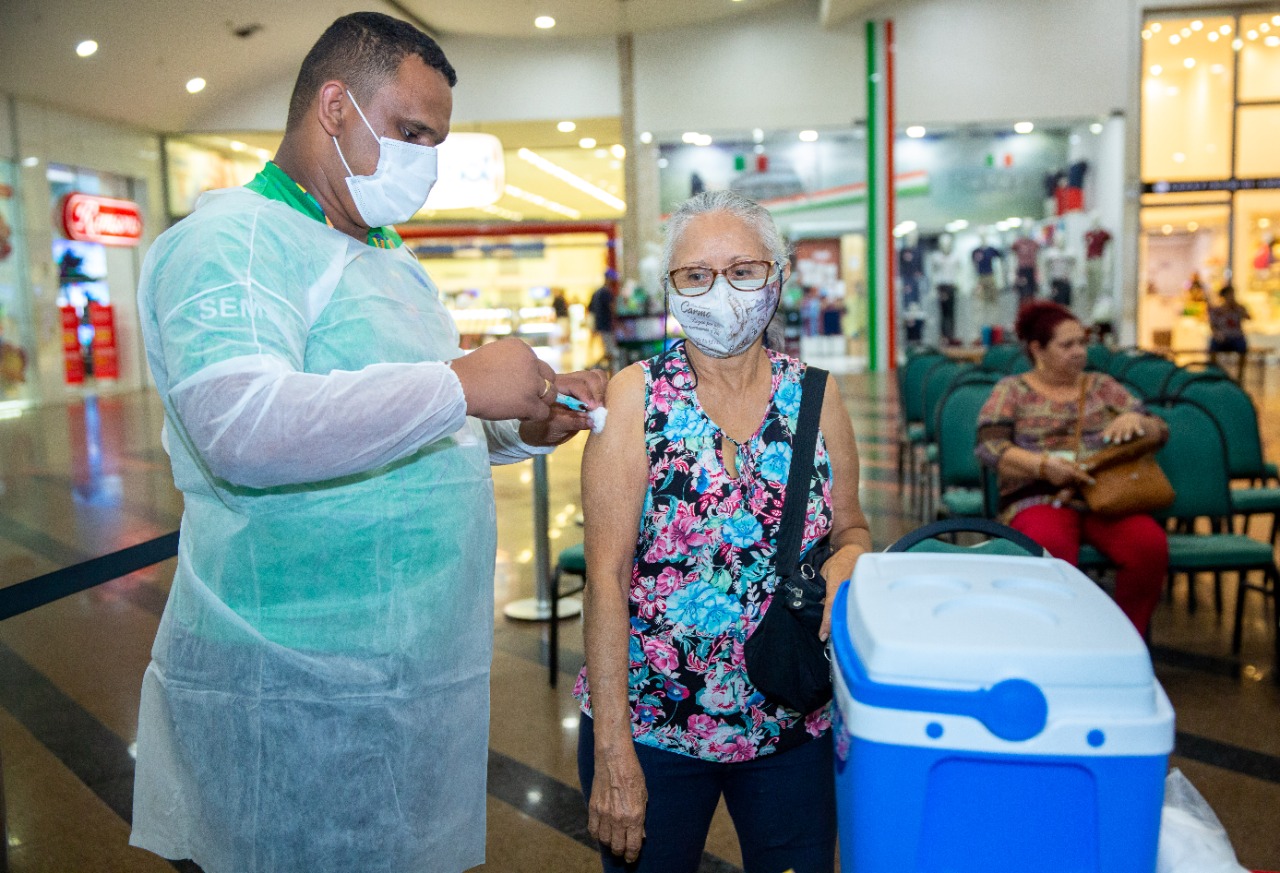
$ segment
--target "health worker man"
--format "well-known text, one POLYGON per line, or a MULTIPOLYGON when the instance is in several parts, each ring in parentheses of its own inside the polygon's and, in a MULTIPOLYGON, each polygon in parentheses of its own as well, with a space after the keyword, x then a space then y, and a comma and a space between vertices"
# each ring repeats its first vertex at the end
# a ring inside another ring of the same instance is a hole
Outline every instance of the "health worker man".
POLYGON ((149 251, 138 292, 149 361, 165 410, 165 439, 185 502, 177 570, 141 690, 132 843, 171 859, 191 858, 208 873, 386 873, 458 871, 483 863, 496 510, 490 467, 548 450, 588 426, 587 416, 554 403, 562 391, 598 408, 605 392, 602 373, 557 375, 514 338, 461 353, 458 333, 432 282, 391 227, 421 209, 436 176, 436 147, 448 134, 456 74, 436 42, 409 25, 379 14, 359 13, 336 20, 303 60, 279 154, 247 187, 207 193, 193 214, 162 235, 149 251))

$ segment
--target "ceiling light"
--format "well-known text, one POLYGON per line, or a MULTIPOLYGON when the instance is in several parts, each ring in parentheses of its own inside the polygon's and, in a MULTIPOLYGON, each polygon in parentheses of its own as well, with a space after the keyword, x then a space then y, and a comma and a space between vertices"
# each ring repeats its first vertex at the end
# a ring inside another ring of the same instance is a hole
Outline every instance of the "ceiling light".
POLYGON ((609 150, 613 157, 620 160, 626 157, 626 150, 624 146, 620 144, 615 144, 610 146, 609 150))
POLYGON ((1009 228, 1017 228, 1022 226, 1023 220, 1018 217, 1010 217, 1005 220, 1005 222, 1009 228))
POLYGON ((799 132, 798 137, 801 141, 808 142, 815 142, 818 138, 818 133, 814 130, 803 130, 799 132))
POLYGON ((549 29, 554 27, 556 23, 555 19, 552 16, 538 16, 534 21, 535 27, 542 29, 549 29))
POLYGON ((892 232, 894 237, 899 238, 903 237, 916 230, 918 226, 916 221, 908 220, 901 223, 894 228, 892 232))
POLYGON ((1223 35, 1230 35, 1232 31, 1232 26, 1229 24, 1223 24, 1219 29, 1219 33, 1223 35))
POLYGON ((508 184, 504 189, 506 194, 524 200, 571 219, 578 220, 581 216, 581 212, 554 201, 549 200, 539 195, 508 184))
POLYGON ((695 141, 694 144, 698 146, 703 147, 711 145, 713 141, 712 135, 700 134, 695 141))
POLYGON ((760 128, 754 128, 752 132, 752 138, 754 143, 762 143, 764 138, 764 131, 760 128))
POLYGON ((1177 152, 1172 155, 1173 162, 1177 163, 1181 163, 1185 162, 1186 158, 1185 153, 1177 152))
POLYGON ((517 153, 518 157, 576 189, 619 211, 625 211, 626 203, 622 200, 547 159, 526 148, 520 148, 517 153))
POLYGON ((1258 32, 1252 29, 1247 32, 1246 36, 1250 40, 1256 40, 1258 36, 1258 32))
POLYGON ((1263 217, 1264 218, 1259 218, 1257 224, 1259 228, 1265 229, 1270 227, 1271 223, 1269 218, 1263 217))
POLYGON ((958 219, 945 224, 945 229, 949 232, 954 233, 967 228, 969 225, 969 221, 962 219, 958 219))
POLYGON ((38 166, 40 159, 35 156, 29 156, 22 159, 21 164, 25 167, 30 168, 38 166))
POLYGON ((1203 27, 1203 22, 1200 20, 1193 20, 1190 24, 1190 30, 1199 32, 1203 27))
POLYGON ((257 149, 256 152, 259 157, 260 158, 265 161, 270 160, 272 156, 271 152, 266 149, 257 149))
POLYGON ((906 128, 906 135, 911 138, 923 138, 926 134, 926 128, 923 126, 916 125, 914 126, 910 126, 906 128))
POLYGON ((1217 42, 1219 39, 1219 35, 1217 31, 1212 31, 1207 34, 1208 41, 1213 42, 1217 42))
POLYGON ((1148 29, 1144 29, 1141 35, 1144 40, 1149 40, 1152 35, 1152 31, 1148 29))
POLYGON ((1238 38, 1232 41, 1232 48, 1237 52, 1241 50, 1243 46, 1243 41, 1238 38))
POLYGON ((1184 60, 1183 64, 1185 68, 1190 69, 1194 68, 1196 64, 1195 58, 1189 57, 1184 60))
POLYGON ((691 131, 683 133, 681 138, 684 143, 689 144, 693 144, 700 138, 700 134, 691 131))
POLYGON ((669 163, 668 159, 664 157, 660 157, 657 162, 657 164, 660 169, 664 169, 668 167, 669 163))
POLYGON ((1198 230, 1199 226, 1197 222, 1192 221, 1187 223, 1187 230, 1190 232, 1194 232, 1198 230))
POLYGON ((1162 28, 1162 24, 1159 22, 1155 22, 1150 25, 1150 30, 1154 33, 1158 33, 1162 28))
POLYGON ((764 154, 766 150, 765 146, 761 143, 753 146, 753 152, 756 154, 764 154))
POLYGON ((1216 75, 1224 73, 1225 69, 1224 65, 1220 64, 1213 64, 1210 69, 1211 73, 1216 75))
POLYGON ((1149 71, 1152 76, 1159 76, 1163 71, 1162 65, 1155 64, 1150 67, 1149 71))
POLYGON ((187 82, 185 87, 189 93, 194 94, 204 90, 207 84, 205 79, 200 77, 194 77, 187 82))
POLYGON ((603 158, 608 155, 608 151, 604 148, 596 148, 593 153, 595 157, 599 158, 603 158))
POLYGON ((1188 28, 1184 27, 1180 32, 1181 36, 1185 39, 1190 37, 1192 35, 1192 31, 1188 28))
POLYGON ((1280 14, 1278 14, 1273 16, 1271 20, 1271 23, 1275 25, 1280 26, 1280 14))
POLYGON ((230 149, 235 152, 243 152, 248 148, 245 143, 233 140, 228 142, 230 149))
POLYGON ((595 149, 597 142, 594 138, 588 137, 584 137, 579 140, 578 145, 584 149, 595 149))
POLYGON ((621 168, 621 161, 616 159, 610 161, 610 167, 613 169, 617 169, 621 168))
POLYGON ((1162 232, 1164 235, 1168 235, 1172 233, 1173 229, 1172 225, 1168 224, 1162 225, 1162 232))
POLYGON ((1103 124, 1096 122, 1091 124, 1089 128, 1091 133, 1095 135, 1101 134, 1103 130, 1103 124))
POLYGON ((1265 37, 1264 43, 1269 47, 1275 47, 1280 46, 1280 36, 1274 35, 1275 34, 1265 37))
POLYGON ((653 136, 651 132, 647 131, 644 131, 639 134, 639 139, 642 144, 650 144, 653 140, 653 136))
POLYGON ((1015 123, 1014 128, 1015 132, 1021 134, 1030 134, 1034 129, 1034 123, 1027 121, 1015 123))
POLYGON ((557 124, 557 129, 559 132, 566 133, 572 132, 576 130, 576 123, 572 121, 562 121, 557 124))
POLYGON ((1259 25, 1258 30, 1262 33, 1266 33, 1270 31, 1270 23, 1264 22, 1259 25))
POLYGON ((77 55, 82 58, 86 58, 96 53, 99 47, 97 42, 91 39, 82 41, 77 45, 75 50, 77 55))
POLYGON ((1173 45, 1177 45, 1181 40, 1181 36, 1176 33, 1169 36, 1169 42, 1173 45))

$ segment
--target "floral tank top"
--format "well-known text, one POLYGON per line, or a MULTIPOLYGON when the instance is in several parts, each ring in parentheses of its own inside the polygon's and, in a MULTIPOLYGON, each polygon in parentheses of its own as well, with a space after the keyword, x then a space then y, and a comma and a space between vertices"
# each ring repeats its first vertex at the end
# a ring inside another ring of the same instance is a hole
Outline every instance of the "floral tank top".
MULTIPOLYGON (((761 426, 738 451, 738 478, 728 475, 720 449, 722 432, 705 414, 694 391, 695 379, 681 344, 646 363, 645 435, 649 473, 630 591, 629 700, 635 741, 709 761, 736 762, 780 752, 822 735, 830 727, 830 704, 810 713, 799 713, 765 697, 752 686, 745 666, 744 643, 769 608, 776 579, 772 567, 798 418, 804 364, 771 350, 772 396, 761 426)), ((824 441, 819 435, 803 537, 805 551, 831 530, 831 469, 824 441)), ((585 667, 573 690, 584 712, 591 714, 585 667)))

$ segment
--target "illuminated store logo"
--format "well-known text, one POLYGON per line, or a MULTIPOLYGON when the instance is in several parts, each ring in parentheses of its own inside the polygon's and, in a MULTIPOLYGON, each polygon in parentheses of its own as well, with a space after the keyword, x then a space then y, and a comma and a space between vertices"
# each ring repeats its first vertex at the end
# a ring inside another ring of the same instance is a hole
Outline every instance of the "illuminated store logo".
POLYGON ((454 133, 438 146, 438 179, 424 207, 429 210, 442 210, 480 208, 493 204, 502 197, 505 185, 505 164, 501 141, 493 135, 478 133, 454 133))
POLYGON ((71 192, 63 198, 59 212, 63 231, 68 239, 114 246, 136 246, 142 237, 143 221, 139 206, 134 202, 71 192))

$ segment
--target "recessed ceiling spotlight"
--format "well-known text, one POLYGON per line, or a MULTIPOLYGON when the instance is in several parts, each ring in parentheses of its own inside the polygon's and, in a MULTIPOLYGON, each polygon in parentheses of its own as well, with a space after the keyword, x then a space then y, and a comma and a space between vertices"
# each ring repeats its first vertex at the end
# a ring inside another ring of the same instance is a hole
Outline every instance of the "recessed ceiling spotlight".
POLYGON ((557 124, 557 130, 563 133, 568 133, 576 130, 576 123, 572 121, 562 121, 557 124))
POLYGON ((818 138, 818 132, 814 130, 803 130, 799 132, 798 137, 801 141, 808 142, 815 142, 818 138))
POLYGON ((613 157, 620 160, 626 157, 626 150, 624 146, 620 144, 615 144, 610 146, 609 150, 613 157))
POLYGON ((906 128, 906 135, 911 138, 923 138, 926 134, 926 130, 925 126, 915 125, 906 128))
POLYGON ((1100 135, 1103 130, 1103 124, 1096 122, 1090 125, 1090 132, 1095 135, 1100 135))
POLYGON ((534 21, 535 27, 542 29, 550 29, 554 27, 556 23, 555 19, 550 16, 542 15, 544 16, 538 16, 534 21))
POLYGON ((98 43, 92 39, 88 39, 81 42, 77 45, 75 50, 78 57, 86 58, 96 53, 99 47, 98 43))
POLYGON ((1030 134, 1034 129, 1034 123, 1027 121, 1015 123, 1014 128, 1015 132, 1019 134, 1030 134))
POLYGON ((200 77, 194 77, 187 82, 185 87, 188 92, 192 94, 195 94, 201 91, 206 87, 207 83, 205 79, 200 77))
POLYGON ((1184 60, 1183 64, 1185 68, 1190 69, 1194 68, 1196 64, 1195 58, 1189 57, 1184 60))
POLYGON ((1229 24, 1222 24, 1219 29, 1219 33, 1224 36, 1232 34, 1232 26, 1229 24))
POLYGON ((752 138, 754 143, 763 143, 765 134, 762 128, 754 128, 752 132, 752 138))
POLYGON ((608 151, 604 148, 596 148, 593 153, 595 157, 599 158, 603 158, 608 156, 608 151))
POLYGON ((1202 20, 1193 20, 1190 24, 1190 29, 1197 32, 1201 30, 1204 26, 1202 20))
POLYGON ((642 131, 639 136, 640 142, 643 144, 650 144, 653 140, 653 136, 651 132, 647 131, 642 131))
POLYGON ((588 137, 584 137, 579 140, 579 146, 584 149, 595 149, 597 142, 594 138, 588 137))

